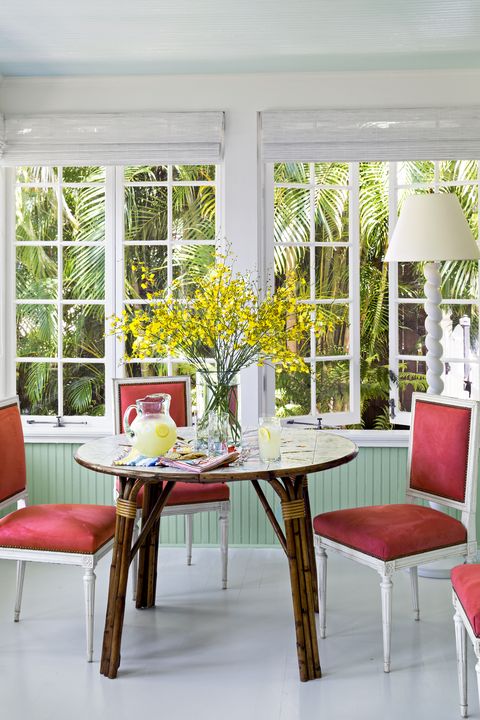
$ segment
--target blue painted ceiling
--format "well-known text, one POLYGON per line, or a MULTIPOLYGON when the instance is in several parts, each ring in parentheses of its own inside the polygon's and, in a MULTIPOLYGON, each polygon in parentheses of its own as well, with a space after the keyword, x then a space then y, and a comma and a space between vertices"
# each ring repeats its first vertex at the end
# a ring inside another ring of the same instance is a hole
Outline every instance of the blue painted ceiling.
POLYGON ((0 0, 0 75, 97 75, 286 72, 293 71, 470 68, 480 68, 480 0, 169 0, 41 0, 0 0))

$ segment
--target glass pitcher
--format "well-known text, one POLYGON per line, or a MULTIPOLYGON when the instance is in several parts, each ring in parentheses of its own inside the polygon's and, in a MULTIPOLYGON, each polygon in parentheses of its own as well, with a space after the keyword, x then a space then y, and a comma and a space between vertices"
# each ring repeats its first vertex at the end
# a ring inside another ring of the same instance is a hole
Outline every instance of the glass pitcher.
POLYGON ((132 446, 140 453, 148 457, 156 457, 164 454, 173 446, 177 438, 176 425, 169 413, 171 395, 164 393, 150 395, 137 401, 126 409, 123 420, 124 431, 132 437, 132 446), (131 410, 136 410, 136 417, 130 425, 129 421, 131 410))

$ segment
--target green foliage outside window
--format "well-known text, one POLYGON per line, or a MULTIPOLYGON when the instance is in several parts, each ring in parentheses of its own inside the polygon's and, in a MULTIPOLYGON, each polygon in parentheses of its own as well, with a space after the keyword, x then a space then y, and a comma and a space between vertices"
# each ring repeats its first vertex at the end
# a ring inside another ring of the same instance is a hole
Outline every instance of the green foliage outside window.
MULTIPOLYGON (((17 305, 17 356, 33 360, 17 363, 17 385, 24 411, 33 414, 57 414, 59 329, 61 323, 62 358, 84 360, 63 365, 64 414, 99 415, 104 414, 105 378, 103 329, 105 320, 104 305, 86 302, 105 300, 105 168, 17 168, 16 211, 16 240, 25 244, 16 247, 16 298, 26 302, 17 305), (62 307, 63 316, 59 319, 56 305, 37 302, 60 299, 72 301, 62 307), (56 247, 59 226, 70 247, 56 247), (67 183, 86 183, 79 188, 67 183), (63 277, 57 276, 60 261, 63 277)), ((397 379, 388 370, 388 267, 383 261, 389 237, 389 163, 375 162, 358 165, 359 181, 361 379, 362 422, 364 427, 389 427, 388 400, 390 383, 398 382, 404 394, 425 387, 422 363, 403 363, 397 379)), ((276 164, 274 171, 275 183, 297 183, 297 187, 275 187, 275 284, 280 285, 291 269, 306 281, 313 263, 315 270, 315 298, 343 298, 348 290, 347 249, 331 247, 312 250, 308 245, 312 191, 309 184, 310 165, 304 163, 276 164)), ((144 166, 124 168, 125 300, 140 300, 146 296, 137 272, 130 270, 135 261, 154 270, 159 291, 168 281, 167 246, 155 243, 167 240, 167 186, 147 184, 167 181, 167 166, 144 166)), ((171 208, 173 241, 171 263, 173 276, 182 286, 200 283, 206 268, 213 262, 216 231, 215 186, 184 184, 215 180, 215 166, 174 166, 171 208)), ((467 161, 435 163, 420 161, 397 164, 399 205, 408 192, 427 192, 435 179, 446 184, 441 190, 456 192, 475 236, 478 222, 477 162, 467 161)), ((348 242, 351 209, 348 189, 349 167, 346 163, 316 163, 314 199, 315 242, 348 242)), ((316 399, 318 412, 339 411, 348 406, 348 362, 317 362, 318 390, 316 399)), ((308 376, 282 372, 276 375, 277 412, 281 415, 298 415, 310 412, 311 392, 308 376)), ((478 297, 478 275, 476 262, 442 264, 443 296, 462 299, 478 297)), ((318 355, 341 355, 348 351, 348 319, 345 306, 337 305, 335 330, 316 339, 318 355)), ((421 265, 399 267, 399 297, 412 298, 423 296, 421 265)), ((126 373, 136 375, 166 374, 166 363, 127 364, 126 373)), ((423 341, 420 328, 408 341, 421 348, 423 341)), ((175 372, 194 375, 191 368, 176 362, 175 372)), ((478 338, 478 316, 472 313, 472 337, 478 338)), ((454 321, 466 308, 452 305, 454 321)), ((412 332, 405 315, 405 332, 412 332)))

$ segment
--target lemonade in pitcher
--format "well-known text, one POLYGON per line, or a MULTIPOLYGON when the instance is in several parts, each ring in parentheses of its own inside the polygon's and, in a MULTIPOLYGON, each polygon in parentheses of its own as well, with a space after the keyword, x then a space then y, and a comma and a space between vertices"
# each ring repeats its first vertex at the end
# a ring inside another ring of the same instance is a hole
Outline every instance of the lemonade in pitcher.
POLYGON ((171 396, 165 393, 157 393, 136 401, 126 409, 124 416, 124 429, 132 438, 132 446, 140 453, 148 457, 155 457, 165 454, 175 443, 177 436, 176 425, 169 413, 171 396), (129 424, 129 417, 132 409, 136 410, 137 414, 133 422, 129 424))

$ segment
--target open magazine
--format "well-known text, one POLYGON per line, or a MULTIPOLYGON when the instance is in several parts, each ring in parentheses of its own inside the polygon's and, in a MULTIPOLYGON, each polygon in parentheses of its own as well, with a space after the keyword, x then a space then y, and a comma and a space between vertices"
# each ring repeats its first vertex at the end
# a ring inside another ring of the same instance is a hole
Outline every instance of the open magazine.
POLYGON ((188 460, 174 459, 162 456, 157 459, 156 465, 168 466, 189 472, 200 473, 207 472, 221 466, 227 465, 237 460, 239 456, 239 452, 235 451, 216 456, 205 456, 188 460))

